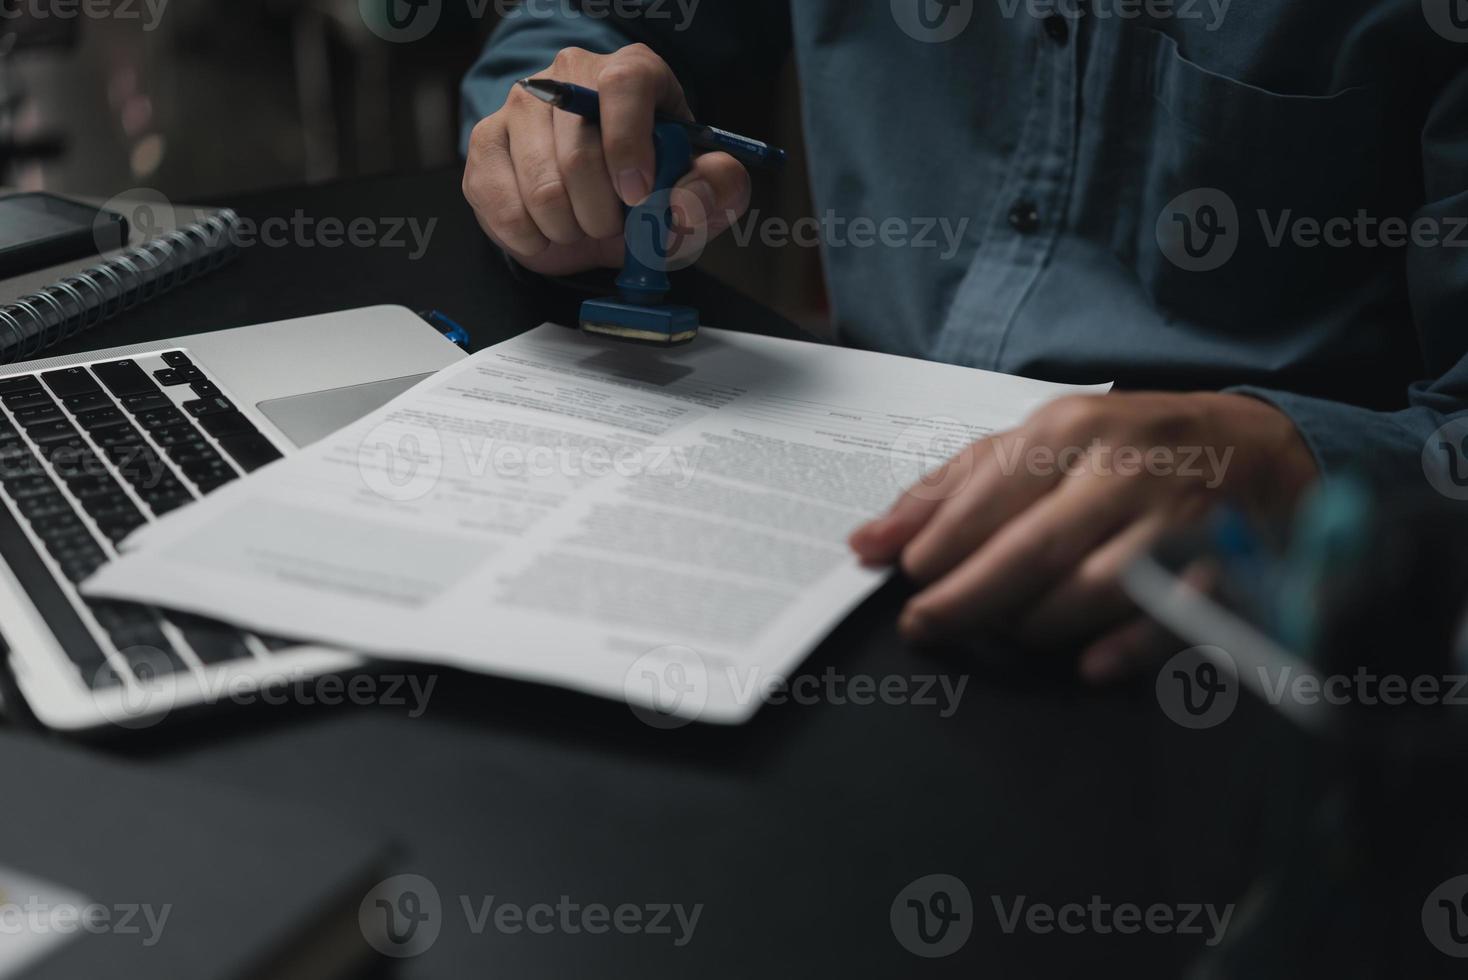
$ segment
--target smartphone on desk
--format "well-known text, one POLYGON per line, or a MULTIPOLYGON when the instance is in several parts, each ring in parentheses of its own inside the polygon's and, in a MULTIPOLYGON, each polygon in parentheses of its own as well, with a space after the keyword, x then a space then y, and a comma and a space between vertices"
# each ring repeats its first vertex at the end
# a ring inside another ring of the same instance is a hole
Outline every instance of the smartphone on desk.
POLYGON ((46 193, 14 193, 0 198, 0 280, 83 259, 122 247, 127 243, 129 231, 126 219, 121 215, 46 193))

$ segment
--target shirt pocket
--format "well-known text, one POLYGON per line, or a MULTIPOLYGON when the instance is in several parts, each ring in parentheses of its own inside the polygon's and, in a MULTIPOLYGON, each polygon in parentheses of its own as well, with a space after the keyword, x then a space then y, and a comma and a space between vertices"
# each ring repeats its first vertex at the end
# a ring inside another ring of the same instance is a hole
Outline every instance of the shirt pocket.
POLYGON ((1204 324, 1214 323, 1229 333, 1278 331, 1331 305, 1344 289, 1359 288, 1381 268, 1379 254, 1344 243, 1342 220, 1354 221, 1360 211, 1384 218, 1382 101, 1372 87, 1357 86, 1322 95, 1277 93, 1213 71, 1185 58, 1173 38, 1150 29, 1143 32, 1139 79, 1150 105, 1140 116, 1152 122, 1139 144, 1137 206, 1133 256, 1140 283, 1163 311, 1204 324), (1334 221, 1334 242, 1300 246, 1295 230, 1334 221))

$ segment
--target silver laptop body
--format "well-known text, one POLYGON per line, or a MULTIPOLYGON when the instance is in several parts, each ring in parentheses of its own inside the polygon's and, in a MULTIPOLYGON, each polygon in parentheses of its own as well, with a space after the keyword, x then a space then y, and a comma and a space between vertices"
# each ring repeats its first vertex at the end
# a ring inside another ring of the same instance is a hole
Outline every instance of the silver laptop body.
POLYGON ((115 726, 144 728, 182 708, 238 699, 241 693, 364 665, 356 655, 239 632, 220 623, 125 603, 82 601, 75 585, 116 554, 116 545, 141 526, 368 413, 465 354, 411 311, 386 305, 26 362, 0 367, 0 636, 13 689, 39 721, 54 729, 75 731, 115 726))

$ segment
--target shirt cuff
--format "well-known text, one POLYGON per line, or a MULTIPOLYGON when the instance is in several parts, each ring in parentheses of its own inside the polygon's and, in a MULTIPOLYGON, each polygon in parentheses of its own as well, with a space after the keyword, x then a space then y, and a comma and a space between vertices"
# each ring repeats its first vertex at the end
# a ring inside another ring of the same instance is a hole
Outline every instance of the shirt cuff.
POLYGON ((1381 412, 1345 403, 1288 392, 1247 386, 1225 389, 1226 393, 1245 395, 1270 404, 1290 418, 1314 457, 1323 479, 1329 480, 1349 474, 1369 475, 1394 483, 1423 477, 1423 448, 1443 419, 1426 408, 1414 408, 1396 412, 1381 412))

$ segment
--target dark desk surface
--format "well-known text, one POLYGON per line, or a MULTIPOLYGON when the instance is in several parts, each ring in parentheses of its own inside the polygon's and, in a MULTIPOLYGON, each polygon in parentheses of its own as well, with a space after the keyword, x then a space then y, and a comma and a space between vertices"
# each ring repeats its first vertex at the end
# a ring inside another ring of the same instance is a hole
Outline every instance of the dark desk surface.
MULTIPOLYGON (((910 677, 938 672, 970 678, 954 715, 921 705, 788 704, 766 708, 745 728, 659 731, 640 723, 625 706, 554 690, 452 672, 440 673, 428 711, 414 720, 400 708, 230 708, 87 751, 119 751, 161 770, 291 800, 344 816, 403 843, 400 868, 430 877, 443 899, 446 920, 435 947, 398 967, 404 977, 432 977, 1075 976, 1079 968, 1138 976, 1175 976, 1204 946, 1197 936, 1005 933, 993 901, 1140 903, 1231 902, 1241 893, 1264 848, 1283 726, 1246 706, 1217 730, 1191 733, 1168 722, 1147 680, 1101 693, 1073 684, 1063 666, 1018 668, 991 651, 939 661, 903 648, 892 628, 901 588, 893 585, 852 616, 807 663, 804 673, 910 677), (704 905, 692 943, 675 949, 667 936, 471 934, 458 896, 528 905, 564 896, 574 903, 704 905), (974 896, 973 934, 963 949, 947 959, 918 959, 895 940, 888 912, 904 885, 932 872, 956 875, 974 896)), ((265 193, 226 201, 249 218, 437 219, 427 254, 413 262, 405 248, 252 247, 233 266, 81 339, 82 349, 379 303, 439 308, 468 326, 477 345, 493 343, 574 309, 515 280, 482 237, 459 196, 457 173, 442 172, 265 193)), ((791 332, 767 311, 709 280, 690 274, 686 288, 710 325, 791 332)))

